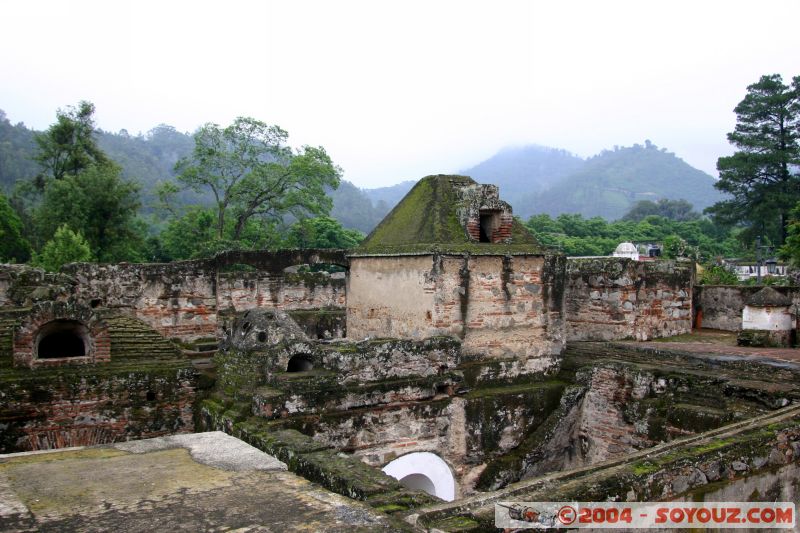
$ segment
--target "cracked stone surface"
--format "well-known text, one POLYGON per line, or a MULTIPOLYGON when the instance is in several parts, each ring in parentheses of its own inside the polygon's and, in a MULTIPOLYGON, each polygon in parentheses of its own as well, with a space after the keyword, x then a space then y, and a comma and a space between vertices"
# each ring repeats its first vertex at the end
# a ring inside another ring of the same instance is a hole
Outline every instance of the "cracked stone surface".
POLYGON ((0 455, 0 531, 112 531, 123 532, 146 531, 239 531, 243 532, 300 531, 392 531, 396 528, 388 518, 365 505, 328 491, 289 472, 280 461, 224 433, 212 432, 151 439, 105 446, 38 453, 0 455))

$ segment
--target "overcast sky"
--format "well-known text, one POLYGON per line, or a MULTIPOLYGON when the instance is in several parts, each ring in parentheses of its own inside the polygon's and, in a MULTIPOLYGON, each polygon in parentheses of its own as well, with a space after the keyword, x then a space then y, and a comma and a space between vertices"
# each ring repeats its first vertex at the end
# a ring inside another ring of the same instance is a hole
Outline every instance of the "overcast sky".
POLYGON ((11 120, 42 130, 54 121, 56 109, 86 99, 96 104, 96 123, 102 130, 144 132, 162 122, 190 132, 207 121, 226 125, 239 115, 252 116, 288 129, 292 145, 322 145, 344 170, 344 177, 362 187, 388 185, 430 174, 454 172, 484 160, 504 146, 533 143, 566 149, 584 157, 612 147, 650 140, 714 176, 716 158, 731 152, 725 136, 736 124, 732 110, 761 74, 780 73, 786 82, 800 73, 800 4, 797 0, 587 1, 297 1, 69 1, 3 0, 0 4, 0 106, 11 120))

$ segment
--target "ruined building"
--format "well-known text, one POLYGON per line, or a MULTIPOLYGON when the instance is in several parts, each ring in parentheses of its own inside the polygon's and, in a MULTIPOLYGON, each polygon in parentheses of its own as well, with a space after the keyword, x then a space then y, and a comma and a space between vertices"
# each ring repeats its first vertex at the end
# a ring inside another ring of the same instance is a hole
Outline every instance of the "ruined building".
MULTIPOLYGON (((542 248, 514 216, 495 188, 461 176, 430 176, 421 180, 357 249, 226 253, 212 259, 168 264, 69 265, 56 275, 21 266, 0 266, 0 453, 99 444, 207 430, 223 430, 282 460, 294 472, 381 511, 442 529, 482 527, 498 494, 519 495, 542 488, 533 481, 540 475, 638 455, 646 450, 770 412, 795 394, 794 385, 774 385, 794 373, 753 370, 747 384, 721 362, 692 361, 665 352, 613 349, 608 342, 626 339, 641 341, 689 332, 692 326, 693 272, 691 264, 665 261, 640 262, 616 257, 570 259, 542 248), (468 503, 452 507, 440 506, 453 499, 468 503)), ((620 491, 639 499, 657 491, 674 496, 701 484, 697 475, 688 482, 673 463, 642 462, 625 482, 613 477, 588 497, 607 498, 620 491)), ((716 466, 716 480, 728 475, 724 461, 716 466)), ((702 473, 707 484, 715 474, 702 473)))

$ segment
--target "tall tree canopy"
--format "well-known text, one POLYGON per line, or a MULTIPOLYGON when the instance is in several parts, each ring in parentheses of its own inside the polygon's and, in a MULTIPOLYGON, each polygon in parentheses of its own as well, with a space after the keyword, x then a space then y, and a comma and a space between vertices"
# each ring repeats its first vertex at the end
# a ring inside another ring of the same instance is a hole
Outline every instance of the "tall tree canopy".
MULTIPOLYGON (((52 124, 46 131, 34 136, 40 150, 34 158, 42 167, 45 172, 45 178, 50 177, 59 180, 68 175, 75 176, 82 170, 94 164, 104 165, 110 161, 98 147, 94 137, 94 125, 93 116, 95 109, 94 105, 87 101, 80 101, 77 107, 69 106, 66 111, 58 110, 56 123, 52 124)), ((41 178, 37 184, 39 189, 44 189, 41 178)))
POLYGON ((693 210, 692 204, 687 201, 682 199, 677 200, 661 199, 656 202, 646 200, 642 200, 636 203, 622 218, 621 220, 637 222, 642 220, 651 215, 660 216, 676 221, 683 221, 696 220, 700 218, 700 214, 693 210))
POLYGON ((31 231, 37 243, 51 242, 51 252, 56 249, 52 243, 58 230, 66 225, 57 243, 59 251, 68 240, 66 230, 72 231, 86 241, 94 257, 101 261, 138 260, 143 245, 142 228, 136 218, 140 204, 137 185, 121 178, 121 169, 96 145, 93 116, 94 104, 82 100, 77 107, 69 107, 67 111, 58 110, 56 122, 35 138, 40 150, 35 158, 44 171, 34 182, 17 188, 18 205, 32 225, 31 231))
POLYGON ((142 232, 138 226, 136 218, 139 207, 138 187, 133 183, 122 180, 120 176, 121 168, 112 163, 101 165, 93 165, 76 174, 48 184, 41 204, 33 216, 43 241, 50 240, 64 223, 84 237, 97 260, 104 262, 140 259, 138 250, 142 245, 142 232))
POLYGON ((790 211, 800 199, 800 175, 797 170, 800 159, 800 76, 794 77, 791 85, 784 84, 781 75, 764 76, 756 83, 748 86, 746 96, 736 107, 737 123, 734 131, 728 134, 728 141, 738 149, 732 156, 719 158, 717 165, 721 178, 714 186, 731 195, 731 199, 719 202, 707 209, 719 222, 731 224, 745 222, 750 227, 744 236, 752 240, 756 235, 764 235, 781 244, 785 241, 790 211))
POLYGON ((22 222, 9 203, 6 197, 0 192, 0 262, 12 261, 26 261, 29 257, 31 252, 30 245, 26 239, 22 236, 22 222))
POLYGON ((229 237, 235 241, 239 240, 251 219, 258 218, 268 221, 277 221, 290 214, 298 218, 310 215, 326 215, 331 207, 331 200, 326 194, 326 187, 333 189, 339 186, 340 172, 322 147, 305 146, 295 152, 285 144, 289 134, 277 126, 272 126, 252 118, 239 117, 229 126, 222 128, 215 124, 206 124, 195 135, 195 147, 191 156, 177 162, 178 181, 182 186, 199 192, 210 191, 213 195, 216 213, 216 231, 218 240, 226 238, 226 220, 231 217, 235 220, 229 237))

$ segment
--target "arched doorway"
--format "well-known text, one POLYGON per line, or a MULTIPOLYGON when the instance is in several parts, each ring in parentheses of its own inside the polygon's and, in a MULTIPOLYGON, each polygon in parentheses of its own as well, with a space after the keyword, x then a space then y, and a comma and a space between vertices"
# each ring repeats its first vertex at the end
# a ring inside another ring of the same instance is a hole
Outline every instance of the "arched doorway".
POLYGON ((455 480, 449 466, 438 455, 428 452, 415 452, 403 456, 389 463, 382 469, 384 473, 399 480, 402 485, 410 489, 421 490, 447 501, 455 500, 455 480))

